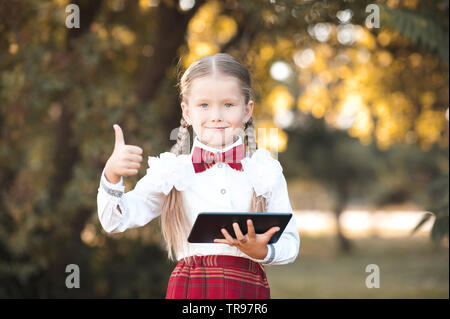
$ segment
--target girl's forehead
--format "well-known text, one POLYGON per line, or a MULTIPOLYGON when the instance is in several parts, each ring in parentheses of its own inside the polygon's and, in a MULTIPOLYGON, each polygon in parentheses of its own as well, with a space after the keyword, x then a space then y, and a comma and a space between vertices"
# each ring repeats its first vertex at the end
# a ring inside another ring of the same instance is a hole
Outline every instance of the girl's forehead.
POLYGON ((236 97, 241 94, 241 91, 238 79, 230 76, 208 76, 194 79, 191 83, 190 92, 192 98, 205 97, 214 97, 227 96, 231 95, 236 97))

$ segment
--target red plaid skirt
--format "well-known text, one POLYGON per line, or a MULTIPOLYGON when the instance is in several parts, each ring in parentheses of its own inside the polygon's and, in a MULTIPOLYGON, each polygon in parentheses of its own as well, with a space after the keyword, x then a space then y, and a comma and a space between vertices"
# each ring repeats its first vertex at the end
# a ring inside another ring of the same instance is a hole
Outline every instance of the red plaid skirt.
POLYGON ((192 256, 180 260, 171 275, 169 281, 166 295, 166 299, 270 299, 270 290, 264 270, 261 265, 249 259, 241 257, 221 255, 210 255, 208 256, 192 256))

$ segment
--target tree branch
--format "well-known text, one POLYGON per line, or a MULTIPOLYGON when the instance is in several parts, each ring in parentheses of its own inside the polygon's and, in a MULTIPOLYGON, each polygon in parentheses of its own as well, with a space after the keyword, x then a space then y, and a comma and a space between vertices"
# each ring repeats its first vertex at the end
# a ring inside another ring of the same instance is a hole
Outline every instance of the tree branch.
POLYGON ((158 37, 154 45, 155 51, 153 55, 147 59, 139 80, 137 87, 137 96, 141 102, 146 102, 152 99, 155 95, 158 89, 161 80, 165 77, 167 69, 172 65, 174 59, 177 55, 178 48, 185 42, 186 38, 187 25, 192 17, 197 11, 200 6, 206 1, 204 0, 199 0, 192 9, 185 13, 180 13, 176 7, 170 8, 166 5, 164 1, 161 1, 158 7, 157 17, 158 21, 158 37))

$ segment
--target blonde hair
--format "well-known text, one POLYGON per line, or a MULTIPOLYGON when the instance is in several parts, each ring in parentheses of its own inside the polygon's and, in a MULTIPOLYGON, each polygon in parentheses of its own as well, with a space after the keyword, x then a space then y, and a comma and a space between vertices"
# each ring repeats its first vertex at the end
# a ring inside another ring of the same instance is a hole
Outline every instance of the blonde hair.
MULTIPOLYGON (((243 66, 240 62, 230 55, 225 53, 218 53, 214 55, 202 57, 191 64, 183 74, 178 84, 180 87, 180 97, 181 101, 186 102, 190 87, 193 80, 197 78, 214 74, 215 72, 234 77, 240 82, 242 92, 244 96, 246 105, 250 100, 252 91, 251 86, 251 77, 247 68, 243 66)), ((165 240, 169 259, 174 259, 173 252, 179 252, 184 250, 187 237, 191 227, 188 217, 183 208, 181 194, 174 186, 163 202, 161 218, 161 227, 163 236, 165 240)), ((180 124, 176 145, 175 143, 169 152, 180 155, 189 136, 188 124, 182 116, 180 124)), ((249 157, 253 155, 257 148, 255 136, 255 131, 252 117, 244 126, 245 135, 244 142, 248 150, 249 157)), ((253 190, 253 195, 250 207, 250 211, 255 212, 266 212, 266 201, 264 197, 257 196, 253 190)))

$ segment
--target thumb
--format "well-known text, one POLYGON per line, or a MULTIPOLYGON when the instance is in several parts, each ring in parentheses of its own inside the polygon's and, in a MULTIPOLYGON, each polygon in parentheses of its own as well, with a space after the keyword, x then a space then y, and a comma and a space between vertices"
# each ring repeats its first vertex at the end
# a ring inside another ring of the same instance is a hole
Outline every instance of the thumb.
POLYGON ((271 228, 267 231, 264 233, 264 237, 265 236, 267 241, 269 241, 272 236, 281 229, 278 227, 273 227, 271 228))
POLYGON ((123 134, 122 130, 119 125, 115 124, 113 126, 115 133, 115 147, 119 146, 120 145, 124 145, 125 143, 123 134))

